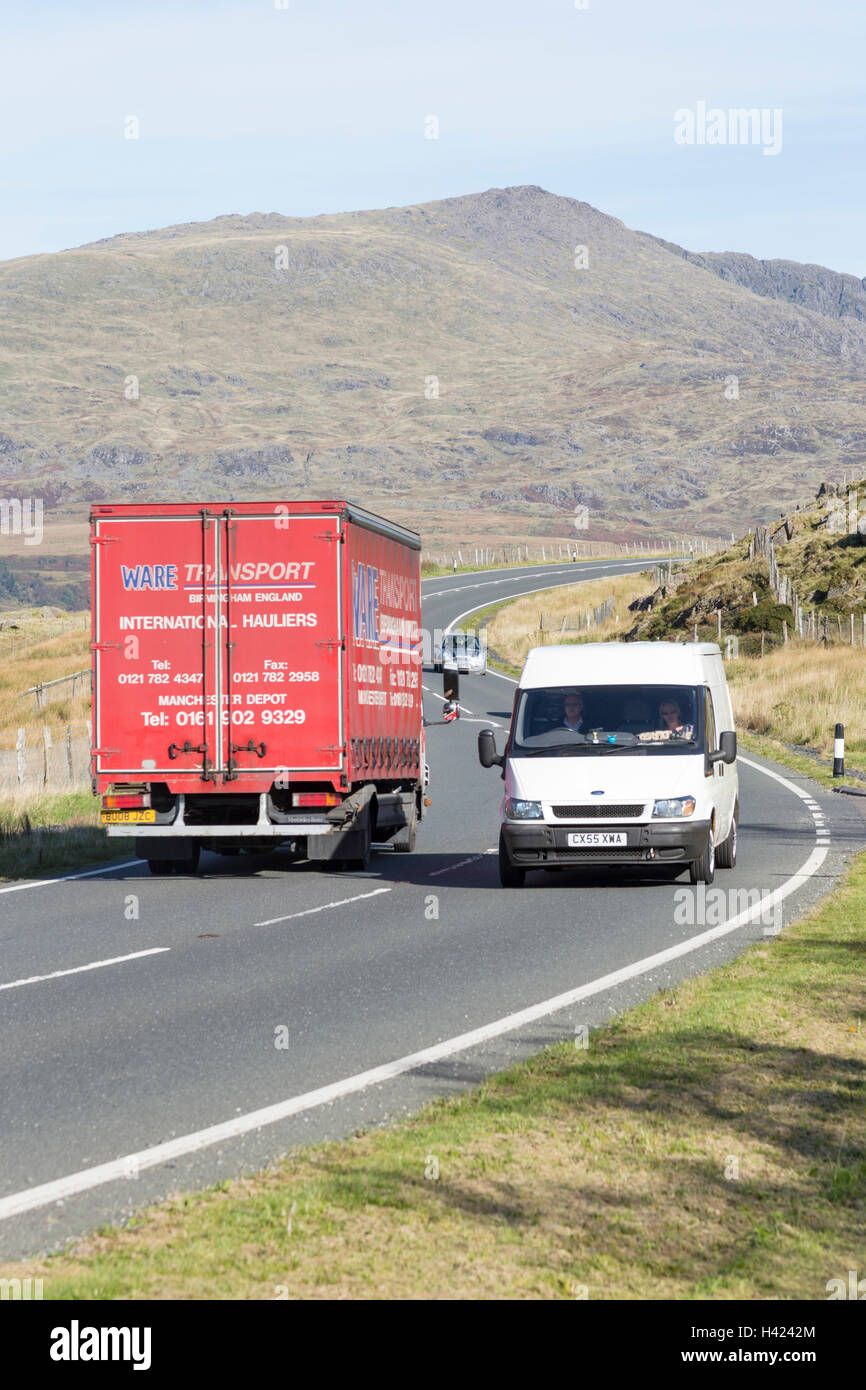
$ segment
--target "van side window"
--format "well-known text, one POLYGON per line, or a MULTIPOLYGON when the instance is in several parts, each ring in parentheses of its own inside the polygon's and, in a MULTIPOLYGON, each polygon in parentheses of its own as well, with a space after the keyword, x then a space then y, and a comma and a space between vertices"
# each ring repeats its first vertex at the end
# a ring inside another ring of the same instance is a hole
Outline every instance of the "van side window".
POLYGON ((718 747, 715 718, 712 697, 708 688, 705 693, 705 724, 706 746, 708 752, 714 752, 718 747))

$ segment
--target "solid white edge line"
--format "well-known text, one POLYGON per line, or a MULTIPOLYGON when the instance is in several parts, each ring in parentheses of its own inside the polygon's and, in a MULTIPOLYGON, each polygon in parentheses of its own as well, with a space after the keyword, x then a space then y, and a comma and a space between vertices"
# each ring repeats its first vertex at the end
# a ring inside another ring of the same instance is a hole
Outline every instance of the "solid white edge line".
MULTIPOLYGON (((621 561, 612 560, 604 562, 600 560, 599 564, 608 564, 622 567, 624 572, 629 568, 637 567, 638 572, 644 569, 652 568, 652 566, 642 561, 621 561)), ((445 630, 446 634, 452 632, 455 625, 471 614, 491 605, 489 601, 470 608, 453 619, 445 630)), ((514 600, 553 588, 569 587, 565 584, 557 586, 547 584, 509 596, 509 600, 514 600)), ((592 576, 588 576, 584 579, 575 578, 575 583, 588 582, 592 576)))
MULTIPOLYGON (((294 1115, 331 1103, 491 1040, 635 978, 690 953, 750 923, 804 885, 824 863, 828 849, 817 845, 798 871, 770 895, 723 924, 574 989, 417 1052, 290 1099, 70 1175, 0 1198, 0 1220, 4 1220, 159 1165, 279 1122, 294 1115)), ((743 759, 802 798, 804 794, 784 777, 743 759)))
POLYGON ((141 858, 119 863, 108 861, 103 866, 86 871, 82 871, 59 877, 20 883, 0 888, 0 894, 53 885, 97 875, 102 873, 113 872, 147 862, 141 858))
POLYGON ((34 983, 42 982, 101 968, 159 953, 169 952, 171 948, 149 948, 149 949, 114 958, 110 958, 76 967, 53 972, 49 974, 33 976, 10 982, 0 984, 0 991, 7 990, 34 983))
POLYGON ((380 887, 375 890, 344 899, 328 903, 298 912, 253 924, 257 927, 263 927, 315 914, 328 909, 337 907, 392 891, 392 887, 380 887))

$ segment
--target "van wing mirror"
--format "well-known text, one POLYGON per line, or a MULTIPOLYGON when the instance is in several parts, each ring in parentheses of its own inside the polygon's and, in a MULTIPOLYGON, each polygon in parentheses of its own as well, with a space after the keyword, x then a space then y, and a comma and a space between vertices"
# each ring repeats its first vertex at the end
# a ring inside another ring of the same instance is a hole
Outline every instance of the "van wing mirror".
POLYGON ((459 676, 457 670, 443 669, 443 694, 446 702, 449 702, 459 706, 459 676))
POLYGON ((503 756, 498 754, 496 750, 494 731, 485 728, 478 733, 478 754, 481 765, 487 769, 495 765, 504 766, 503 756))
POLYGON ((733 731, 724 731, 719 735, 720 743, 719 748, 708 755, 708 764, 712 765, 719 762, 723 762, 727 764, 733 764, 737 757, 737 734, 733 731))

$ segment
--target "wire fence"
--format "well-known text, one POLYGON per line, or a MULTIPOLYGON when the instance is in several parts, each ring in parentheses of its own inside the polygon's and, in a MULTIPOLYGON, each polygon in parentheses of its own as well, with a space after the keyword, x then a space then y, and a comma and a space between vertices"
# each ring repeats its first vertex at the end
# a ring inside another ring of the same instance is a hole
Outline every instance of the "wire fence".
POLYGON ((687 560, 710 555, 733 544, 733 537, 709 538, 704 536, 680 537, 661 537, 622 542, 579 540, 548 542, 532 547, 527 544, 511 544, 494 547, 470 547, 441 551, 423 550, 422 565, 447 569, 504 565, 529 565, 559 560, 568 561, 589 558, 610 558, 622 556, 651 556, 672 554, 687 560))
POLYGON ((92 670, 88 668, 47 682, 40 682, 23 692, 19 698, 32 697, 36 709, 41 709, 47 704, 69 697, 74 700, 77 694, 92 693, 92 670))
POLYGON ((90 626, 89 615, 78 615, 73 619, 53 623, 42 632, 36 633, 20 629, 15 621, 15 615, 0 616, 0 660, 10 659, 24 656, 27 652, 71 631, 86 632, 90 626))
POLYGON ((13 742, 7 739, 0 744, 0 794, 10 795, 43 791, 56 793, 84 789, 90 786, 90 759, 91 735, 89 721, 57 726, 44 725, 38 730, 19 728, 13 742))
MULTIPOLYGON (((765 557, 768 565, 770 586, 777 603, 789 606, 793 616, 793 634, 802 639, 825 643, 832 639, 852 645, 866 645, 866 612, 857 614, 850 612, 844 614, 823 612, 816 606, 807 607, 801 600, 790 577, 781 571, 778 564, 776 543, 767 527, 758 526, 750 543, 749 555, 752 560, 757 554, 765 557)), ((784 641, 788 640, 787 622, 784 626, 784 641)))

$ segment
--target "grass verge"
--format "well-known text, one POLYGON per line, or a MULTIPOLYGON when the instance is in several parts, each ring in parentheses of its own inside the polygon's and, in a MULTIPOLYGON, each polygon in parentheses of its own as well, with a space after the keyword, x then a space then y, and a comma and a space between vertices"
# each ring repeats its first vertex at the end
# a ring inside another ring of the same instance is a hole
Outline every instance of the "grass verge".
POLYGON ((0 800, 0 880, 35 877, 121 858, 132 853, 132 839, 108 839, 99 822, 99 802, 87 791, 0 800))
POLYGON ((65 1254, 0 1268, 0 1276, 43 1277, 48 1298, 359 1298, 826 1299, 826 1281, 861 1266, 866 1223, 866 1038, 863 985, 866 854, 855 860, 843 885, 800 923, 751 947, 733 963, 657 996, 590 1036, 588 1048, 563 1043, 491 1079, 466 1096, 435 1103, 407 1123, 296 1152, 269 1172, 160 1204, 125 1230, 105 1229, 65 1254))

